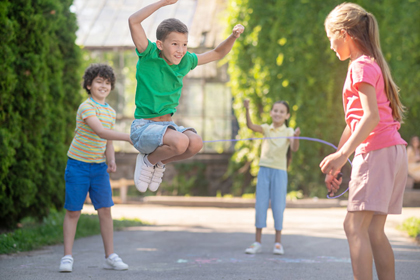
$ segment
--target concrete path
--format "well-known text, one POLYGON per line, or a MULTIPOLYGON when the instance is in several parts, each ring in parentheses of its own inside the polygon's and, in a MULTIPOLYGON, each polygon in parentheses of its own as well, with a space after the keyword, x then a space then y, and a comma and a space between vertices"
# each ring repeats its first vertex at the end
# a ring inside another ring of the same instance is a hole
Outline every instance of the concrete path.
MULTIPOLYGON (((153 225, 127 229, 114 234, 115 250, 131 268, 127 271, 108 271, 102 269, 103 248, 100 235, 76 240, 74 247, 75 265, 72 273, 62 274, 58 272, 59 261, 63 252, 63 245, 50 246, 42 250, 10 256, 0 256, 0 279, 28 279, 32 280, 67 279, 177 279, 181 280, 190 279, 246 279, 282 279, 301 280, 321 279, 326 280, 353 279, 347 243, 342 225, 346 212, 345 208, 313 209, 286 208, 282 241, 285 249, 285 256, 276 256, 271 253, 274 239, 273 219, 268 215, 268 227, 263 233, 263 253, 254 256, 244 254, 244 249, 254 241, 254 208, 233 209, 205 207, 177 207, 150 205, 116 205, 113 209, 113 218, 138 218, 153 225)), ((420 208, 403 208, 403 215, 389 216, 386 231, 395 252, 397 280, 409 280, 420 279, 420 247, 403 233, 395 229, 405 218, 413 216, 420 217, 420 208)), ((94 213, 92 206, 85 204, 84 213, 94 213)))

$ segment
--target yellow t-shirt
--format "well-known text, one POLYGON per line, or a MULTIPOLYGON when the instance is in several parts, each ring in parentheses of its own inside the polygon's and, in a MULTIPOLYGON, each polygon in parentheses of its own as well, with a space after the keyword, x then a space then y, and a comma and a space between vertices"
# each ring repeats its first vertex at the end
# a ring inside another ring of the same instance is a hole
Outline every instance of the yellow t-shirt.
MULTIPOLYGON (((260 161, 259 166, 262 166, 277 169, 283 170, 287 170, 287 151, 290 144, 290 138, 278 138, 276 139, 264 139, 262 144, 262 148, 260 161)), ((262 124, 261 126, 263 130, 264 137, 289 137, 294 135, 294 132, 293 128, 287 127, 284 124, 280 127, 274 128, 273 124, 270 125, 266 124, 262 124)))

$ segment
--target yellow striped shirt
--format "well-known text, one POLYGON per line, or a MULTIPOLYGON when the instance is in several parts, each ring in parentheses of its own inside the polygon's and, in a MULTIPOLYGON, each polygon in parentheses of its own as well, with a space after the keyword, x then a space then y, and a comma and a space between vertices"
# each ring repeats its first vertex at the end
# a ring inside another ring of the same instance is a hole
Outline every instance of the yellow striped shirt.
POLYGON ((90 98, 89 98, 79 106, 76 117, 76 124, 75 135, 68 151, 68 156, 73 159, 85 162, 94 163, 101 163, 106 161, 105 152, 107 140, 99 137, 86 122, 87 118, 95 116, 99 119, 105 129, 113 129, 116 118, 116 114, 113 108, 107 104, 103 105, 90 98))

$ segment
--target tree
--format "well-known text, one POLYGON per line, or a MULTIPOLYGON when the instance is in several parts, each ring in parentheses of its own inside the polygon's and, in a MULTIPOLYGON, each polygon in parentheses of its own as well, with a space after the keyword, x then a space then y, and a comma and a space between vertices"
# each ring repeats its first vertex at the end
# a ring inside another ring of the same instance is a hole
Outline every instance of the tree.
POLYGON ((0 143, 0 227, 13 227, 22 217, 31 216, 41 218, 47 214, 50 208, 62 208, 64 199, 64 171, 66 163, 66 152, 72 138, 75 121, 74 113, 80 102, 79 90, 80 86, 80 49, 75 44, 77 26, 76 16, 68 10, 73 0, 13 0, 1 0, 0 5, 0 20, 2 28, 0 30, 0 65, 0 143))

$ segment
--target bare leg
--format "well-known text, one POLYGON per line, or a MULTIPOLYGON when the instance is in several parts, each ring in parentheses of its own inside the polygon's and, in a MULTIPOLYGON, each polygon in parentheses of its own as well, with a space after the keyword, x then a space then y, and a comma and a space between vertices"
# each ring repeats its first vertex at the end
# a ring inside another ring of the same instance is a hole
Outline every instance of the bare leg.
POLYGON ((372 250, 368 231, 374 212, 370 211, 359 211, 357 212, 348 212, 344 222, 344 227, 349 245, 351 258, 354 277, 355 280, 372 280, 372 250))
POLYGON ((373 256, 375 261, 375 265, 378 277, 381 280, 395 280, 395 267, 394 254, 391 246, 388 239, 385 234, 384 229, 385 223, 388 215, 374 215, 371 223, 369 227, 369 234, 373 256))
POLYGON ((99 217, 101 234, 103 241, 105 253, 105 257, 108 258, 108 256, 114 253, 113 240, 113 222, 111 212, 111 208, 109 207, 105 207, 98 209, 98 215, 99 217))
POLYGON ((275 237, 275 243, 281 243, 281 230, 276 230, 275 237))
POLYGON ((201 137, 195 133, 191 131, 185 131, 183 134, 187 136, 189 140, 189 144, 187 150, 182 154, 169 158, 162 160, 162 163, 166 164, 170 162, 177 161, 189 158, 193 156, 199 152, 202 148, 203 146, 203 142, 201 137))
POLYGON ((188 136, 182 133, 175 131, 171 129, 168 129, 165 134, 163 138, 163 145, 158 147, 157 149, 148 155, 148 159, 151 164, 155 164, 160 161, 164 162, 163 161, 170 158, 178 156, 186 152, 189 146, 189 140, 188 136))
POLYGON ((64 255, 72 255, 72 247, 73 247, 76 230, 79 217, 80 217, 81 211, 72 211, 66 210, 66 213, 64 219, 63 226, 64 248, 64 255))
POLYGON ((257 242, 261 243, 262 237, 262 228, 256 228, 256 242, 257 242))

